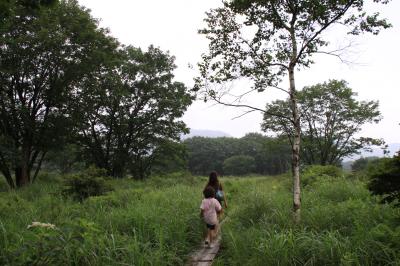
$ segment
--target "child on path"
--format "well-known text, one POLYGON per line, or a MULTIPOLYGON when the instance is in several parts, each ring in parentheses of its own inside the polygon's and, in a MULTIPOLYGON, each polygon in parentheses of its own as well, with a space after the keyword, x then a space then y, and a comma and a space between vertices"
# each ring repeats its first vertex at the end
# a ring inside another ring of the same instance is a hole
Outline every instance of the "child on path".
POLYGON ((224 207, 226 208, 228 207, 227 202, 224 191, 223 190, 222 183, 219 181, 217 172, 216 171, 212 171, 209 175, 209 179, 207 184, 206 187, 209 186, 213 187, 215 191, 215 197, 219 202, 221 205, 223 200, 224 203, 224 207))
POLYGON ((207 227, 207 236, 205 240, 205 245, 212 248, 212 243, 215 239, 218 226, 218 221, 217 214, 221 212, 222 208, 219 202, 215 198, 215 191, 213 187, 208 186, 203 190, 204 197, 200 207, 201 211, 200 216, 203 217, 207 227))

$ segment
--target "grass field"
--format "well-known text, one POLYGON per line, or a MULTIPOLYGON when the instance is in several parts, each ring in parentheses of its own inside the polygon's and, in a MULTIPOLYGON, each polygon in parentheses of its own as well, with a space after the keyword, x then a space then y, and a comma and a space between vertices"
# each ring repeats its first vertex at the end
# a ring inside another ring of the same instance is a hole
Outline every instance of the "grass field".
POLYGON ((363 182, 339 177, 318 180, 303 190, 302 199, 302 221, 300 225, 293 225, 290 212, 291 204, 291 195, 287 181, 281 182, 273 178, 260 178, 248 180, 244 179, 225 182, 230 195, 229 222, 225 223, 223 230, 223 249, 215 265, 400 265, 400 210, 394 206, 379 204, 377 198, 371 197, 363 182))
POLYGON ((176 178, 171 179, 165 178, 142 182, 130 180, 116 180, 110 181, 115 190, 104 196, 93 197, 81 203, 63 199, 59 193, 60 188, 57 183, 39 184, 13 192, 0 192, 0 265, 183 265, 187 255, 201 240, 201 224, 198 207, 201 199, 201 189, 205 180, 189 178, 188 179, 176 178), (26 228, 34 221, 54 224, 56 228, 26 228))
MULTIPOLYGON (((124 179, 109 181, 114 189, 106 195, 90 198, 82 203, 60 197, 60 184, 49 175, 46 180, 17 191, 0 192, 0 265, 183 265, 189 253, 198 246, 202 235, 203 225, 199 217, 199 205, 202 198, 201 191, 206 181, 204 177, 177 176, 166 178, 154 178, 143 182, 124 179), (38 227, 26 228, 34 222, 55 224, 55 228, 38 227)), ((269 177, 223 178, 229 205, 226 215, 229 219, 224 223, 222 248, 214 265, 400 265, 400 210, 391 205, 378 204, 378 199, 370 196, 362 181, 346 179, 342 177, 317 180, 303 189, 302 202, 302 223, 295 226, 291 221, 291 204, 290 181, 287 176, 269 177)))

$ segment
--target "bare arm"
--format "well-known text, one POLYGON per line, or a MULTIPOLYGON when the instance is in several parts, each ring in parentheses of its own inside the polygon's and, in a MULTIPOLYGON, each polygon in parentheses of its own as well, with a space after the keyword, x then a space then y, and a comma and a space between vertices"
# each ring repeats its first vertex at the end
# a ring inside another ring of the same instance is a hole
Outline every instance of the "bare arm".
MULTIPOLYGON (((225 191, 223 194, 224 207, 227 208, 228 208, 227 202, 225 194, 225 191)), ((223 191, 223 188, 221 182, 220 185, 220 190, 223 191)))

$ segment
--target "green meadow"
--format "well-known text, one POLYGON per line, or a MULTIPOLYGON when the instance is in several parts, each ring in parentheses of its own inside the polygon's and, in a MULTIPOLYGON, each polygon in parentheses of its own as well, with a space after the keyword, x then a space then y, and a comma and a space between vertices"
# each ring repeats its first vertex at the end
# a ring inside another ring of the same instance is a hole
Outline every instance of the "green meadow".
MULTIPOLYGON (((154 177, 146 181, 136 181, 129 179, 107 180, 113 190, 102 196, 90 197, 81 203, 61 196, 61 177, 47 175, 31 186, 14 191, 6 191, 5 185, 0 193, 0 265, 185 265, 190 253, 198 247, 201 241, 204 227, 199 217, 199 207, 202 196, 201 191, 206 181, 206 177, 194 177, 182 174, 164 177, 154 177), (34 222, 49 223, 55 227, 42 225, 28 228, 34 222)), ((362 180, 342 176, 317 178, 303 187, 301 223, 296 225, 291 222, 291 189, 289 176, 283 175, 274 177, 230 177, 222 178, 229 204, 222 230, 222 245, 214 265, 400 265, 400 210, 392 205, 379 203, 379 198, 371 197, 362 180)))

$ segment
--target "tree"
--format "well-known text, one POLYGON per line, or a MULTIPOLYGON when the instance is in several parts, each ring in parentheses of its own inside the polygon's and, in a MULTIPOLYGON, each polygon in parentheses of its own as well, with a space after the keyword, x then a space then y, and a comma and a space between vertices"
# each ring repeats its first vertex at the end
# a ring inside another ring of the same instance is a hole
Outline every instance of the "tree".
POLYGON ((281 174, 288 171, 290 162, 290 146, 287 141, 283 138, 274 138, 270 137, 257 133, 249 133, 240 139, 240 150, 242 154, 254 157, 256 166, 255 173, 262 174, 270 175, 274 175, 281 174))
MULTIPOLYGON (((343 25, 350 29, 349 33, 356 35, 367 31, 377 35, 380 29, 390 27, 386 20, 380 19, 378 13, 369 16, 363 10, 364 0, 340 0, 325 1, 291 0, 286 1, 276 0, 233 0, 223 2, 223 7, 214 9, 208 12, 205 21, 209 26, 199 32, 205 34, 209 41, 209 53, 203 56, 203 61, 199 64, 200 72, 200 77, 196 79, 195 90, 202 89, 206 97, 225 105, 248 108, 248 112, 257 111, 265 112, 264 108, 259 108, 241 103, 241 99, 246 95, 254 91, 262 92, 267 88, 276 88, 288 93, 290 105, 290 117, 284 117, 293 123, 294 133, 292 141, 293 207, 295 222, 300 220, 300 176, 299 172, 301 127, 300 122, 300 115, 297 104, 297 93, 295 81, 295 70, 305 67, 309 67, 313 62, 312 55, 319 52, 329 53, 321 49, 329 44, 321 34, 334 25, 343 25), (253 83, 252 89, 244 91, 232 102, 226 102, 223 97, 230 92, 223 86, 217 89, 216 86, 240 78, 246 78, 253 83), (285 76, 288 77, 289 89, 282 88, 278 85, 285 76)), ((378 3, 387 3, 389 0, 373 0, 378 3)), ((272 113, 267 113, 271 115, 279 115, 272 113)))
POLYGON ((52 5, 58 2, 58 0, 5 0, 0 0, 0 23, 2 23, 8 19, 8 16, 11 16, 13 12, 13 8, 16 3, 22 7, 29 9, 33 11, 36 9, 41 9, 39 8, 44 7, 52 5))
POLYGON ((289 145, 280 139, 264 136, 258 133, 250 133, 240 139, 223 137, 217 138, 195 137, 187 139, 183 142, 187 148, 188 152, 188 166, 190 171, 195 174, 207 175, 210 171, 215 170, 221 174, 225 174, 224 161, 233 156, 250 156, 254 158, 255 168, 251 172, 270 175, 279 174, 287 171, 289 159, 288 157, 289 145))
POLYGON ((43 169, 52 171, 57 170, 63 175, 68 174, 74 171, 78 171, 83 169, 85 165, 83 158, 82 148, 78 145, 74 143, 69 143, 62 146, 57 149, 53 149, 48 152, 46 157, 43 163, 43 169))
POLYGON ((375 156, 372 156, 368 157, 362 157, 354 161, 351 165, 351 170, 355 172, 358 172, 366 170, 369 164, 379 159, 380 158, 375 156))
MULTIPOLYGON (((361 149, 369 149, 371 145, 378 145, 382 144, 382 140, 365 137, 354 137, 360 132, 363 125, 367 123, 376 123, 380 121, 381 117, 378 108, 378 102, 372 101, 358 101, 354 98, 356 95, 345 81, 330 80, 332 81, 307 87, 297 93, 298 104, 301 115, 302 146, 301 151, 302 161, 306 164, 335 165, 339 165, 342 159, 360 153, 361 149)), ((285 135, 292 139, 294 133, 294 129, 289 120, 282 118, 289 116, 288 112, 289 100, 285 101, 279 100, 266 105, 266 113, 270 112, 279 113, 281 117, 265 115, 262 126, 263 130, 268 131, 272 131, 281 135, 285 135)))
POLYGON ((122 177, 129 165, 135 177, 143 179, 149 171, 154 151, 167 139, 172 140, 178 140, 181 133, 187 131, 185 124, 179 120, 192 101, 192 97, 183 83, 173 81, 174 58, 152 46, 145 52, 138 48, 128 46, 122 49, 119 56, 110 65, 88 77, 81 83, 81 91, 75 96, 75 115, 81 122, 77 128, 80 142, 86 150, 89 158, 97 167, 106 169, 108 174, 115 177, 122 177))
POLYGON ((1 19, 0 37, 0 168, 10 187, 22 186, 34 181, 46 154, 53 146, 61 146, 72 125, 71 118, 68 114, 69 100, 74 91, 79 80, 102 62, 103 55, 116 48, 116 42, 108 36, 106 31, 97 27, 97 22, 89 15, 88 11, 81 8, 76 1, 32 1, 33 6, 28 5, 29 1, 10 0, 8 4, 7 15, 1 19), (41 2, 53 4, 41 6, 41 2), (15 183, 12 177, 13 170, 15 174, 15 183), (33 179, 30 175, 34 169, 33 179))
POLYGON ((256 167, 255 160, 252 156, 244 155, 236 155, 226 159, 223 164, 224 173, 228 175, 243 175, 247 174, 254 173, 256 167))
POLYGON ((165 140, 159 144, 156 150, 152 154, 152 160, 151 173, 158 174, 167 174, 180 171, 186 171, 188 163, 188 155, 186 147, 183 143, 169 140, 165 140))
POLYGON ((223 163, 225 159, 231 156, 239 154, 238 140, 234 138, 223 137, 219 138, 195 137, 187 139, 183 142, 187 147, 189 159, 188 160, 188 165, 190 172, 194 174, 207 175, 214 170, 219 173, 223 174, 223 163))
MULTIPOLYGON (((383 195, 383 202, 391 202, 395 200, 400 200, 400 151, 392 158, 382 158, 371 162, 368 167, 367 174, 370 178, 370 182, 368 183, 368 187, 371 192, 376 195, 383 195)), ((399 204, 399 202, 396 203, 399 204)))

